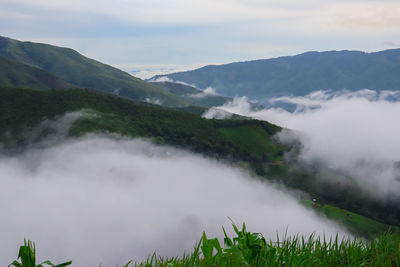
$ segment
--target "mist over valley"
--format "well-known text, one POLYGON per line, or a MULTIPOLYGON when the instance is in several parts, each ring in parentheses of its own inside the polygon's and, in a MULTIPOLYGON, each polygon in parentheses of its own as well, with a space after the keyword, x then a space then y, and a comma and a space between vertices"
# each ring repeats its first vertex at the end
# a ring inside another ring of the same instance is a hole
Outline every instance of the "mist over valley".
POLYGON ((0 31, 0 51, 0 265, 13 267, 66 266, 398 266, 400 261, 400 125, 400 45, 398 38, 400 4, 393 1, 278 1, 187 0, 167 1, 150 0, 145 2, 116 0, 112 3, 88 1, 36 1, 17 0, 12 3, 0 1, 0 31))

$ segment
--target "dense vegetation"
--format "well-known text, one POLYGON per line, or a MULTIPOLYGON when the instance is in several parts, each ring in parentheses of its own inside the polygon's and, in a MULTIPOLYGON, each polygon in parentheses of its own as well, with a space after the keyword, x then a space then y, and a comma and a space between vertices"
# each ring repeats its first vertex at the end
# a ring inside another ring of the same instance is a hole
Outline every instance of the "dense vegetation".
POLYGON ((359 188, 349 186, 345 187, 316 178, 318 174, 309 166, 296 162, 296 156, 288 157, 293 148, 280 144, 273 136, 282 129, 267 122, 247 119, 223 120, 206 120, 197 115, 199 108, 187 108, 190 112, 133 101, 112 95, 102 94, 84 89, 44 91, 4 88, 0 90, 0 142, 7 151, 23 147, 33 141, 29 137, 33 128, 41 139, 53 131, 43 126, 38 134, 37 124, 45 118, 55 118, 71 111, 85 110, 94 116, 83 116, 71 127, 69 135, 79 136, 89 132, 110 132, 132 137, 144 137, 153 139, 157 143, 177 146, 223 160, 227 160, 249 169, 256 174, 295 189, 299 189, 318 199, 318 203, 326 205, 316 209, 327 216, 339 221, 356 233, 367 236, 389 230, 388 224, 399 225, 400 219, 400 207, 394 202, 382 203, 371 198, 359 188), (328 212, 328 207, 344 209, 343 212, 328 212), (348 216, 349 211, 360 214, 348 216), (359 215, 368 216, 371 220, 359 215))
MULTIPOLYGON (((167 258, 159 257, 155 254, 143 262, 128 262, 124 267, 134 266, 140 267, 193 266, 290 266, 400 266, 400 238, 398 234, 385 233, 368 241, 352 239, 341 239, 337 237, 317 237, 313 235, 307 238, 300 236, 278 238, 276 242, 268 241, 260 233, 248 233, 244 224, 241 231, 233 224, 236 237, 230 238, 223 229, 225 237, 222 246, 217 238, 208 238, 204 232, 198 245, 194 246, 194 251, 181 257, 167 258)), ((30 255, 35 259, 35 250, 31 243, 26 243, 20 249, 19 258, 22 250, 24 255, 30 255)), ((24 260, 28 263, 33 261, 33 265, 20 264, 15 260, 11 266, 20 267, 35 267, 34 261, 24 260)), ((56 267, 67 266, 72 262, 55 265, 49 261, 43 263, 56 267)), ((43 265, 35 265, 39 267, 43 265)))
MULTIPOLYGON (((89 88, 120 95, 126 97, 143 100, 156 100, 161 101, 164 105, 177 106, 186 105, 185 101, 163 89, 134 77, 118 69, 83 56, 74 50, 45 44, 29 42, 22 42, 0 36, 0 56, 24 64, 41 69, 77 87, 89 88)), ((24 88, 38 88, 33 84, 24 84, 24 88)), ((0 86, 9 86, 6 84, 0 84, 0 86)))
POLYGON ((216 66, 212 65, 191 71, 162 75, 173 79, 196 85, 201 88, 214 87, 221 94, 232 97, 236 95, 247 96, 253 98, 262 98, 286 95, 302 95, 319 90, 341 90, 345 89, 353 91, 367 88, 373 90, 399 90, 400 78, 400 48, 373 53, 366 53, 355 51, 310 52, 294 56, 281 57, 277 58, 234 63, 216 66))
POLYGON ((262 121, 250 120, 210 120, 204 119, 197 115, 159 106, 136 102, 110 95, 100 94, 87 90, 47 91, 37 91, 21 89, 10 89, 2 88, 0 92, 0 130, 1 140, 10 146, 13 140, 18 139, 17 144, 21 146, 24 142, 24 129, 33 127, 45 117, 50 118, 64 114, 69 111, 77 111, 83 109, 91 109, 100 116, 96 117, 88 117, 80 119, 71 130, 71 135, 81 135, 88 132, 115 132, 126 136, 155 138, 157 142, 187 148, 213 156, 221 156, 235 160, 242 160, 248 162, 258 162, 265 161, 269 158, 275 158, 281 156, 286 148, 272 139, 273 135, 282 128, 262 121), (253 136, 257 139, 248 140, 249 146, 246 141, 237 142, 225 133, 240 128, 247 128, 250 132, 257 131, 253 136), (256 144, 258 150, 253 152, 254 144, 256 144))

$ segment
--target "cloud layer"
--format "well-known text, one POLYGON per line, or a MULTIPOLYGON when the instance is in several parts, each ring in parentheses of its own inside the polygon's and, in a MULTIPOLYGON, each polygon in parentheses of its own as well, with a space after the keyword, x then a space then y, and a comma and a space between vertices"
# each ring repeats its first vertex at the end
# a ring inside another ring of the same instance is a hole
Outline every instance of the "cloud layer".
POLYGON ((143 259, 155 251, 165 256, 181 256, 185 250, 190 252, 204 229, 210 236, 221 235, 221 225, 229 226, 228 216, 237 223, 246 222, 250 231, 262 232, 269 238, 276 237, 276 231, 283 234, 288 227, 289 233, 309 234, 313 232, 331 234, 341 231, 337 226, 318 217, 311 211, 305 209, 292 197, 268 184, 250 177, 239 169, 168 147, 159 147, 145 141, 96 136, 89 136, 76 140, 69 140, 40 148, 32 148, 17 156, 1 156, 0 161, 0 214, 3 219, 0 223, 0 249, 2 253, 0 264, 5 266, 16 258, 19 246, 25 237, 36 241, 39 260, 50 258, 56 262, 72 259, 75 266, 96 266, 100 264, 112 266, 125 263, 132 258, 138 260, 143 259))
MULTIPOLYGON (((400 144, 398 140, 400 133, 400 126, 398 122, 398 114, 400 114, 400 93, 384 91, 379 93, 369 90, 364 90, 356 92, 349 92, 333 93, 318 91, 303 97, 283 97, 270 100, 274 107, 256 111, 252 110, 247 98, 239 98, 219 108, 225 111, 268 121, 297 131, 297 136, 302 142, 304 146, 301 157, 308 162, 322 162, 330 168, 345 170, 359 179, 360 183, 374 194, 381 196, 393 195, 399 197, 400 184, 398 180, 400 175, 399 171, 392 163, 400 160, 400 144), (276 106, 277 102, 294 105, 297 109, 292 113, 276 106)), ((203 116, 211 117, 213 110, 211 110, 203 116)))

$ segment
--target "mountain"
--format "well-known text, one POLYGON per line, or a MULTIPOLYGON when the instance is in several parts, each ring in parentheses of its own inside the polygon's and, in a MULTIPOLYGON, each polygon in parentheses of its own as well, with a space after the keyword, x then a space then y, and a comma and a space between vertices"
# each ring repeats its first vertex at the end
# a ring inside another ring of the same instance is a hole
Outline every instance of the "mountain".
POLYGON ((380 90, 400 90, 400 48, 372 53, 367 53, 356 51, 344 51, 310 52, 294 56, 290 56, 268 59, 234 63, 222 65, 211 65, 191 71, 176 73, 154 77, 154 79, 165 76, 173 80, 193 84, 200 88, 214 87, 220 94, 232 97, 236 95, 247 96, 254 98, 270 97, 288 95, 304 95, 317 90, 347 90, 354 91, 362 89, 380 90))
POLYGON ((212 90, 201 90, 192 86, 186 84, 170 82, 150 82, 153 84, 161 87, 173 94, 179 96, 183 98, 192 105, 200 106, 205 107, 210 107, 223 105, 225 103, 232 100, 231 98, 225 97, 218 95, 212 90))
MULTIPOLYGON (((46 44, 27 42, 23 42, 0 36, 0 56, 16 62, 38 68, 51 74, 68 83, 77 87, 96 89, 105 92, 117 94, 126 97, 143 101, 152 101, 171 106, 178 106, 187 105, 185 101, 163 89, 145 82, 140 79, 118 69, 86 57, 72 49, 59 47, 46 44)), ((22 87, 31 88, 37 88, 37 82, 24 82, 22 87)), ((8 67, 4 69, 1 67, 0 72, 4 72, 8 67)), ((2 86, 7 86, 13 84, 0 84, 2 86)))

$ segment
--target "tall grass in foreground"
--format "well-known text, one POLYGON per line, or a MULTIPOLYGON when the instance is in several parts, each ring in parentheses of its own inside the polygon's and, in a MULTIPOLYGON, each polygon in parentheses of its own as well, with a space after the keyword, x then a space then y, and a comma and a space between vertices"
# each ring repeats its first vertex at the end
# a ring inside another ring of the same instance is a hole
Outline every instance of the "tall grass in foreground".
POLYGON ((28 240, 24 240, 24 245, 20 246, 18 257, 21 261, 22 262, 14 261, 7 267, 44 267, 44 265, 46 265, 54 267, 64 267, 69 265, 73 262, 71 261, 55 265, 50 261, 48 260, 36 265, 36 249, 35 245, 32 241, 28 240))
POLYGON ((400 266, 400 235, 387 232, 369 241, 350 239, 331 238, 327 240, 313 235, 307 238, 296 236, 277 241, 277 242, 268 241, 260 234, 247 232, 244 224, 240 231, 234 224, 233 227, 238 237, 229 238, 224 230, 224 244, 223 248, 217 238, 208 239, 204 232, 200 242, 191 254, 187 254, 180 258, 167 258, 159 257, 155 254, 142 263, 130 263, 129 266, 141 267, 160 266, 247 266, 400 266))
MULTIPOLYGON (((307 238, 296 236, 275 242, 267 241, 260 233, 248 233, 244 223, 241 231, 233 224, 234 231, 238 235, 232 239, 227 236, 224 228, 224 243, 223 248, 217 238, 208 238, 204 232, 201 240, 192 253, 186 254, 181 258, 163 258, 154 254, 145 261, 141 263, 130 261, 123 267, 138 267, 207 266, 216 266, 220 267, 229 266, 400 266, 400 234, 387 232, 369 241, 364 240, 346 239, 339 240, 337 236, 328 240, 312 235, 307 238)), ((9 266, 16 267, 45 267, 42 265, 49 265, 55 267, 61 267, 71 265, 71 261, 56 265, 48 261, 35 266, 35 245, 30 241, 25 241, 19 252, 18 257, 22 262, 13 261, 9 266)))

